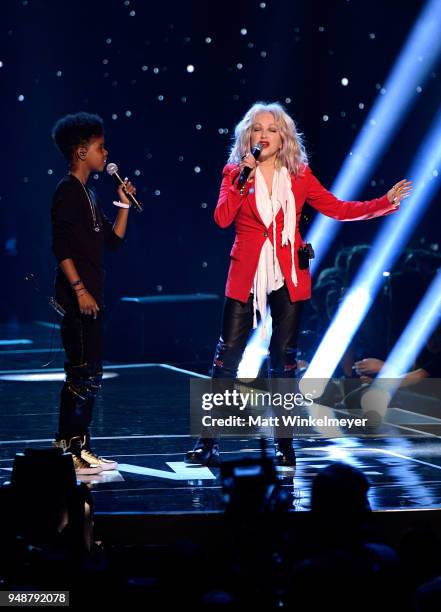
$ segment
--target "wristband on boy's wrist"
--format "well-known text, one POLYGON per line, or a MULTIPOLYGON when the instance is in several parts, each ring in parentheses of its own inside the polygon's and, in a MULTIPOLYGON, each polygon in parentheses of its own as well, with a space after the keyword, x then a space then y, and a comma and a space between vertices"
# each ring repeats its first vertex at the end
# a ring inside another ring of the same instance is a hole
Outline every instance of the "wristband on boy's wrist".
POLYGON ((70 284, 74 288, 79 285, 82 284, 82 280, 80 279, 77 280, 70 284))
POLYGON ((120 208, 124 208, 126 209, 130 208, 130 206, 132 205, 128 204, 118 201, 113 201, 113 205, 114 205, 120 208))

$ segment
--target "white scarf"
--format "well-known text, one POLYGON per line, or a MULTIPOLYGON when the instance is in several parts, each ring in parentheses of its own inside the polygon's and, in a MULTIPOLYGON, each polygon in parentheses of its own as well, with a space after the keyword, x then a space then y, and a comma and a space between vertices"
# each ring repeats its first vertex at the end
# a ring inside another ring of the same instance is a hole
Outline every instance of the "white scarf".
POLYGON ((256 173, 256 204, 260 215, 266 227, 273 225, 273 244, 267 239, 264 244, 261 253, 253 284, 253 308, 254 312, 253 323, 253 328, 257 328, 257 310, 259 310, 262 320, 262 337, 265 338, 266 333, 267 295, 273 290, 283 286, 280 267, 277 257, 277 236, 276 217, 281 207, 284 219, 281 240, 282 247, 289 243, 291 252, 291 276, 293 283, 297 287, 297 277, 295 267, 294 248, 296 221, 296 208, 294 195, 292 191, 291 178, 286 167, 283 167, 274 171, 271 199, 262 172, 258 167, 256 173), (272 260, 273 271, 268 278, 266 256, 270 248, 272 252, 272 260))

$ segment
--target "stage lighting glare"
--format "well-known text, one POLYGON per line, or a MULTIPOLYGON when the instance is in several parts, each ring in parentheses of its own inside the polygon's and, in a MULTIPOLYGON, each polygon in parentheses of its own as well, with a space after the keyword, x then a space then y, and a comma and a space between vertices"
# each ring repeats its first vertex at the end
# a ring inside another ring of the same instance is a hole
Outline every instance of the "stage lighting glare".
MULTIPOLYGON (((65 372, 52 372, 50 373, 44 373, 38 374, 34 373, 30 374, 6 374, 0 375, 0 380, 10 381, 17 382, 43 382, 64 381, 65 377, 65 372)), ((103 372, 103 379, 109 379, 114 378, 119 376, 119 374, 112 372, 103 372)))
MULTIPOLYGON (((386 219, 376 237, 369 253, 362 264, 352 285, 337 312, 307 370, 304 376, 312 378, 330 378, 363 320, 384 280, 383 270, 391 270, 396 260, 402 252, 412 232, 424 213, 440 184, 438 179, 432 175, 432 169, 441 162, 441 111, 439 111, 429 130, 428 134, 415 156, 415 161, 408 175, 413 180, 414 188, 412 195, 399 212, 386 219)), ((438 304, 439 296, 433 295, 434 304, 438 304)))
POLYGON ((386 360, 385 364, 379 373, 377 379, 392 379, 395 383, 395 388, 399 386, 400 377, 410 369, 434 330, 441 323, 441 271, 438 272, 403 332, 386 360))
POLYGON ((268 346, 272 331, 272 320, 268 315, 266 337, 262 339, 262 329, 261 325, 254 331, 245 351, 238 369, 238 378, 243 379, 255 379, 257 376, 262 363, 268 353, 268 346))
MULTIPOLYGON (((441 50, 441 0, 429 0, 422 11, 408 39, 383 87, 378 83, 379 95, 341 168, 339 173, 331 189, 340 199, 349 200, 355 197, 380 161, 382 154, 396 133, 402 122, 418 98, 414 94, 415 90, 421 87, 430 74, 431 67, 437 59, 441 50), (421 56, 425 62, 420 61, 421 56)), ((336 220, 319 215, 308 233, 306 240, 314 245, 315 258, 311 263, 311 273, 315 274, 341 226, 336 220)))

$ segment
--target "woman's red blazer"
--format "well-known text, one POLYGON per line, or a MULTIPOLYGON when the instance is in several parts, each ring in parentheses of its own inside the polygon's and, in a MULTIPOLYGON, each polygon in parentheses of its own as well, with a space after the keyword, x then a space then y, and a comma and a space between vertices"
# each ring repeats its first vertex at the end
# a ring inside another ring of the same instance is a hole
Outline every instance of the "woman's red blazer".
MULTIPOLYGON (((230 265, 226 287, 226 296, 243 302, 248 300, 262 247, 267 237, 273 242, 273 225, 267 228, 260 217, 256 204, 254 180, 246 185, 242 196, 237 187, 239 168, 236 164, 228 164, 224 167, 218 202, 214 214, 215 221, 220 228, 228 228, 234 221, 236 233, 235 239, 230 255, 230 265)), ((366 220, 386 215, 397 210, 398 206, 389 202, 387 195, 367 201, 342 201, 325 189, 311 171, 307 164, 302 169, 298 176, 291 175, 292 187, 296 205, 295 259, 297 278, 297 287, 291 281, 291 258, 289 245, 282 247, 281 238, 283 223, 283 213, 280 208, 276 218, 277 257, 292 301, 307 300, 311 295, 311 279, 309 270, 300 270, 298 266, 298 249, 304 243, 299 233, 299 223, 304 203, 308 202, 311 206, 326 215, 341 221, 366 220)))

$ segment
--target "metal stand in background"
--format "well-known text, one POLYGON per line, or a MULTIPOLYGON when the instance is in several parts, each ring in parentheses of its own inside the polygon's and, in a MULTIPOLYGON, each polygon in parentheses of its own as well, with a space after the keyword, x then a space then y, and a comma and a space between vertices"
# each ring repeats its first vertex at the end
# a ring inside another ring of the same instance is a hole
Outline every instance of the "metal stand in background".
MULTIPOLYGON (((26 281, 31 283, 34 289, 39 296, 44 299, 44 301, 50 305, 56 313, 58 315, 63 318, 66 313, 65 309, 57 302, 53 296, 44 296, 41 291, 36 275, 33 273, 27 273, 24 278, 26 281)), ((53 355, 53 348, 54 330, 59 326, 55 323, 55 319, 54 317, 50 342, 50 348, 49 361, 41 365, 40 367, 45 368, 49 366, 54 362, 57 354, 53 355)))
POLYGON ((45 301, 52 307, 59 316, 64 317, 66 311, 64 309, 55 299, 53 296, 43 296, 36 275, 33 273, 27 273, 24 278, 26 281, 31 283, 33 287, 40 297, 44 297, 45 301))

